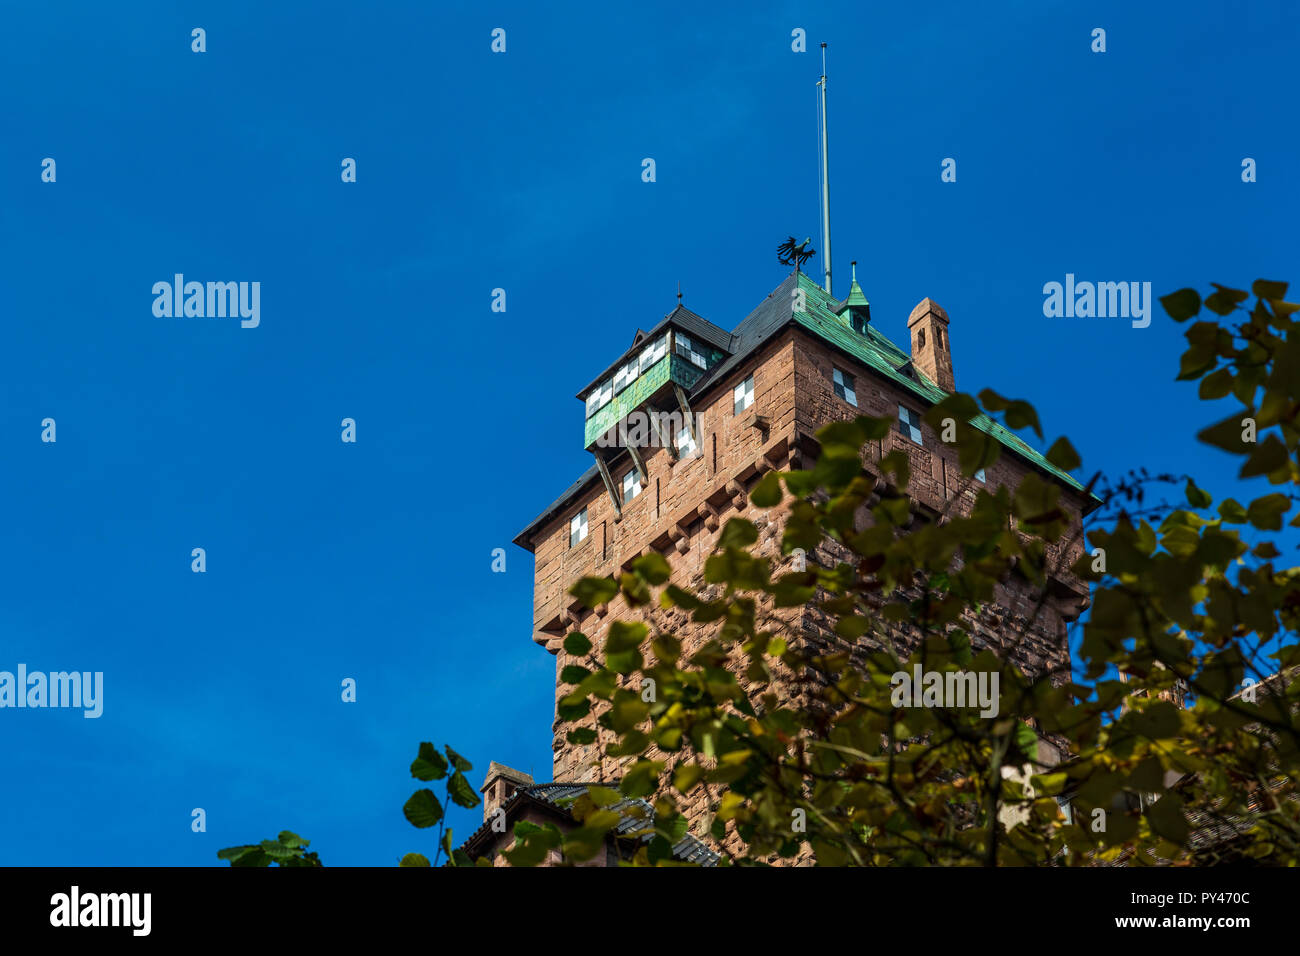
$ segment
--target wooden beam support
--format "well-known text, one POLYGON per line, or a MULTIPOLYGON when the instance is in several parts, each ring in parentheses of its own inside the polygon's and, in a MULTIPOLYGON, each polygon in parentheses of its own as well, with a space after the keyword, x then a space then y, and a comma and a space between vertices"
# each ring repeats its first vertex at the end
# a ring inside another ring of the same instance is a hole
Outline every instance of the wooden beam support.
POLYGON ((620 436, 623 444, 629 453, 635 468, 640 478, 643 489, 648 486, 648 473, 644 463, 637 449, 628 439, 626 433, 625 423, 620 423, 620 436))
POLYGON ((621 520, 621 504, 614 484, 608 468, 602 456, 597 452, 593 452, 597 467, 605 485, 615 511, 616 520, 621 520))
POLYGON ((649 416, 650 426, 660 447, 665 447, 675 462, 679 456, 676 448, 671 436, 665 436, 660 426, 657 410, 647 405, 646 410, 649 416))
POLYGON ((700 436, 696 433, 695 421, 689 405, 685 391, 674 381, 673 388, 685 420, 686 426, 690 433, 698 454, 702 454, 703 450, 700 441, 700 436))

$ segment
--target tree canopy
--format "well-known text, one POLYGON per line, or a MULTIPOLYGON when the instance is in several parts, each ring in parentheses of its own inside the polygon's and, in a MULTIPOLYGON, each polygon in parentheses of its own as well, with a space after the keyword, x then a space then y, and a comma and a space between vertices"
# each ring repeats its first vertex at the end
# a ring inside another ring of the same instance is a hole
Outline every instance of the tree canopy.
MULTIPOLYGON (((1190 323, 1177 378, 1196 383, 1200 401, 1226 400, 1235 409, 1195 432, 1199 441, 1242 459, 1238 476, 1260 490, 1249 502, 1215 497, 1190 475, 1093 476, 1086 488, 1100 503, 1080 525, 1062 505, 1060 483, 1028 471, 1017 488, 983 486, 972 477, 1002 454, 1001 445, 970 423, 982 411, 1044 439, 1033 405, 988 391, 948 396, 924 417, 950 437, 967 483, 942 515, 918 515, 909 495, 909 460, 897 450, 873 461, 866 450, 893 427, 892 419, 862 416, 821 428, 819 456, 811 469, 766 473, 748 494, 753 511, 726 521, 699 583, 675 581, 668 560, 651 552, 614 577, 580 579, 570 592, 590 608, 609 605, 614 619, 599 647, 581 631, 567 634, 558 713, 571 743, 594 746, 618 782, 592 789, 572 805, 575 829, 522 825, 504 856, 512 865, 537 865, 555 848, 572 862, 591 858, 622 817, 612 807, 628 797, 646 797, 656 810, 635 832, 635 864, 675 864, 670 848, 692 822, 735 865, 793 861, 832 865, 992 865, 1205 864, 1231 858, 1290 866, 1300 857, 1297 615, 1300 611, 1300 568, 1286 558, 1300 467, 1300 348, 1284 283, 1259 280, 1249 293, 1216 285, 1206 297, 1186 288, 1160 300, 1172 320, 1190 323), (1058 580, 1070 576, 1091 586, 1091 606, 1076 636, 1072 671, 1025 674, 1008 652, 1026 633, 1005 633, 998 653, 974 640, 968 624, 994 606, 997 587, 1011 581, 1046 605, 1058 580), (898 706, 898 674, 977 677, 998 691, 995 713, 940 697, 924 706, 898 706), (766 515, 781 515, 780 542, 760 538, 766 515), (706 629, 705 640, 683 641, 684 622, 706 629), (822 623, 813 633, 791 624, 806 613, 822 623), (1173 488, 1180 501, 1155 501, 1158 491, 1173 488)), ((410 772, 420 780, 446 779, 449 798, 467 807, 477 803, 463 757, 422 744, 410 772)), ((404 808, 416 827, 442 826, 443 807, 430 790, 420 790, 404 808)), ((1070 441, 1059 437, 1045 457, 1067 473, 1083 466, 1070 441)), ((255 866, 284 861, 284 853, 264 844, 246 850, 255 866)), ((467 865, 444 832, 434 858, 467 865)), ((414 853, 402 865, 428 864, 414 853)))

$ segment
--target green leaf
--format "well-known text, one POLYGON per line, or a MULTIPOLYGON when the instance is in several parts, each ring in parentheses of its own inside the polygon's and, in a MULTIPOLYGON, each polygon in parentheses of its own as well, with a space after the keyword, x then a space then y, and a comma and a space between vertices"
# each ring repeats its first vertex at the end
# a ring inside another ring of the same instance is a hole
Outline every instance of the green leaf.
POLYGON ((1242 436, 1246 427, 1241 424, 1244 419, 1254 415, 1253 411, 1247 410, 1238 412, 1198 432, 1197 436, 1200 441, 1234 454, 1245 454, 1257 447, 1252 443, 1244 441, 1242 436))
POLYGON ((560 681, 565 684, 576 685, 581 683, 592 671, 579 665, 568 665, 561 669, 559 677, 560 681))
POLYGON ((650 585, 661 585, 669 579, 671 572, 669 564, 661 554, 652 551, 634 560, 631 567, 632 571, 640 576, 650 585))
POLYGON ((1195 508, 1208 508, 1212 503, 1212 497, 1206 492, 1198 488, 1192 479, 1188 479, 1185 489, 1186 498, 1191 506, 1195 508))
POLYGON ((1201 300, 1199 294, 1193 289, 1185 288, 1161 297, 1160 302, 1169 316, 1176 321, 1184 321, 1198 314, 1201 307, 1201 300))
POLYGON ((472 770, 472 764, 449 746, 444 746, 445 753, 454 768, 458 771, 463 773, 472 770))
POLYGON ((1233 499, 1229 498, 1220 503, 1218 512, 1225 523, 1236 524, 1245 523, 1248 519, 1248 513, 1246 509, 1233 499))
POLYGON ((413 825, 419 828, 426 828, 436 825, 443 817, 443 809, 440 802, 431 790, 426 788, 415 792, 403 807, 404 816, 413 825))
POLYGON ((638 648, 646 639, 648 632, 647 624, 640 621, 614 621, 610 626, 605 645, 606 652, 619 652, 638 648))
POLYGON ((563 647, 566 653, 575 656, 582 657, 589 653, 592 647, 592 643, 585 635, 580 632, 574 631, 567 635, 563 643, 563 647))
POLYGON ((747 520, 739 518, 732 518, 727 521, 720 536, 718 543, 718 548, 745 548, 757 542, 758 534, 754 525, 747 520))
POLYGON ((594 743, 597 737, 596 731, 591 728, 578 728, 567 733, 566 738, 568 742, 578 745, 585 746, 594 743))
POLYGON ((1285 494, 1275 493, 1253 500, 1247 509, 1247 519, 1253 526, 1262 530, 1280 530, 1282 526, 1282 516, 1290 509, 1290 500, 1285 494))
POLYGON ((408 853, 402 857, 399 863, 399 867, 430 867, 430 863, 427 857, 418 853, 408 853))
POLYGON ((1285 467, 1289 460, 1287 449, 1276 435, 1270 434, 1251 453, 1239 472, 1239 477, 1244 478, 1271 474, 1285 467))
POLYGON ((618 594, 619 586, 616 580, 609 577, 582 577, 569 588, 569 593, 580 600, 586 607, 595 608, 609 602, 618 594))
POLYGON ((1080 467, 1081 460, 1078 454, 1069 441, 1063 436, 1056 440, 1046 453, 1045 457, 1052 465, 1065 472, 1070 472, 1080 467))
POLYGON ((1182 801, 1176 794, 1168 793, 1147 810, 1146 815, 1151 828, 1161 836, 1180 846, 1185 844, 1189 834, 1189 827, 1182 811, 1182 801))
POLYGON ((1252 291, 1258 298, 1273 300, 1284 300, 1289 283, 1259 279, 1252 284, 1252 291))
POLYGON ((1234 376, 1231 368, 1225 367, 1213 372, 1202 379, 1198 388, 1198 396, 1204 400, 1215 400, 1227 396, 1232 390, 1234 382, 1234 376))
POLYGON ((467 778, 462 773, 456 772, 448 782, 448 794, 452 801, 463 808, 472 808, 479 805, 480 799, 474 788, 467 778))
POLYGON ((1029 402, 1022 400, 1009 400, 990 389, 984 389, 979 394, 980 402, 991 411, 1003 411, 1007 427, 1016 430, 1021 430, 1030 426, 1039 438, 1042 439, 1042 431, 1036 411, 1029 402))
POLYGON ((430 742, 420 742, 417 757, 410 767, 411 776, 423 781, 429 781, 441 779, 446 775, 447 763, 430 742))
POLYGON ((778 505, 782 499, 781 487, 778 473, 774 471, 768 471, 757 483, 750 492, 749 496, 752 503, 757 507, 768 508, 778 505))
POLYGON ((1230 315, 1239 303, 1248 298, 1248 293, 1242 290, 1228 288, 1212 282, 1217 291, 1207 298, 1204 303, 1205 307, 1222 316, 1230 315))

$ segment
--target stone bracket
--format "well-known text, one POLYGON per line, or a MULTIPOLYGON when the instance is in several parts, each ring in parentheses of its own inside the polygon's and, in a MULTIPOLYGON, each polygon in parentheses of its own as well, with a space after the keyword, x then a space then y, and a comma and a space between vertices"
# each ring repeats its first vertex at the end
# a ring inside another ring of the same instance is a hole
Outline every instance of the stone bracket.
POLYGON ((596 464, 612 503, 617 520, 621 520, 622 515, 619 497, 608 467, 603 458, 598 452, 593 452, 596 464))
POLYGON ((691 435, 694 444, 698 452, 702 454, 703 450, 700 441, 700 437, 697 433, 695 422, 685 391, 674 381, 673 386, 674 391, 685 420, 686 426, 691 435))

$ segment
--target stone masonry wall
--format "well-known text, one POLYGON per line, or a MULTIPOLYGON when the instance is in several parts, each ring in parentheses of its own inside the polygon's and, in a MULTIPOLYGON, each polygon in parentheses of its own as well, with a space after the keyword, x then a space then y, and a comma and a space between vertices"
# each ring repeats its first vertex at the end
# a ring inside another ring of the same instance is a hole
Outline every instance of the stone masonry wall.
MULTIPOLYGON (((556 698, 567 692, 558 680, 558 671, 571 662, 561 646, 564 635, 576 628, 600 645, 611 621, 644 615, 617 600, 597 612, 580 607, 566 590, 580 576, 613 574, 650 549, 663 553, 672 565, 674 583, 702 590, 702 569, 723 524, 733 515, 743 515, 760 527, 758 551, 778 557, 785 516, 779 509, 764 511, 750 507, 746 493, 765 470, 810 467, 816 452, 810 436, 825 423, 862 414, 896 417, 899 403, 923 413, 923 403, 803 332, 791 328, 731 373, 694 411, 700 414, 700 456, 675 462, 665 449, 656 450, 645 459, 649 480, 638 497, 623 506, 623 518, 617 521, 603 483, 598 480, 535 538, 534 639, 556 655, 556 698), (755 403, 739 416, 733 413, 732 388, 752 371, 755 379, 755 403), (856 409, 833 394, 832 367, 855 376, 856 409), (585 505, 588 509, 588 538, 570 549, 568 519, 585 505)), ((997 604, 965 622, 975 646, 1000 648, 1009 635, 1024 629, 1027 635, 1011 656, 1026 673, 1055 672, 1057 682, 1069 679, 1066 625, 1085 607, 1086 587, 1066 570, 1056 579, 1052 599, 1033 618, 1036 596, 1012 579, 999 589, 997 604)), ((961 477, 955 450, 945 447, 925 425, 921 447, 895 431, 867 453, 868 463, 895 448, 905 448, 914 472, 909 491, 919 507, 938 515, 946 509, 967 510, 974 499, 976 482, 961 477)), ((616 780, 620 774, 614 761, 596 762, 596 747, 570 745, 558 720, 553 727, 554 781, 616 780)), ((688 656, 712 635, 712 625, 694 625, 683 612, 655 609, 645 612, 657 626, 673 630, 688 656)), ((836 639, 811 608, 781 610, 786 625, 812 642, 836 639)), ((1030 466, 1007 451, 986 473, 990 485, 1006 484, 1013 489, 1030 466)), ((841 547, 829 540, 807 559, 831 566, 839 560, 841 547)), ((1083 499, 1070 489, 1062 494, 1062 503, 1077 525, 1083 499)), ((1065 568, 1083 551, 1081 543, 1059 554, 1065 568)), ((692 820, 707 810, 702 797, 685 809, 692 820)), ((616 485, 632 464, 626 456, 612 472, 616 485)), ((905 625, 893 635, 905 646, 912 640, 905 625)))

